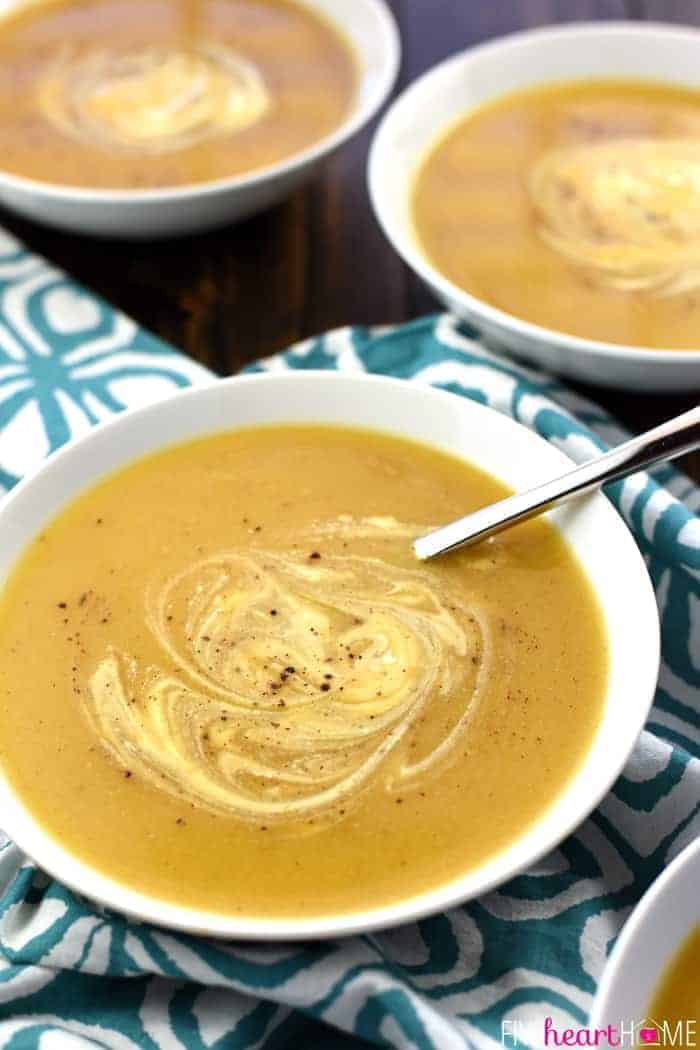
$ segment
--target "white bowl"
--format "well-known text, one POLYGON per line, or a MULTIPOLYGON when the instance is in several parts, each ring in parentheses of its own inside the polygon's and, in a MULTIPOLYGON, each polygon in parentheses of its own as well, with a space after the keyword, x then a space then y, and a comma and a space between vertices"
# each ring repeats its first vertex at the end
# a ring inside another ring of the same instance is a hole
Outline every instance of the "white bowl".
MULTIPOLYGON (((659 630, 656 604, 644 562, 626 526, 604 496, 598 494, 553 513, 592 583, 603 611, 610 645, 610 675, 602 719, 584 763, 541 818, 506 849, 458 879, 401 902, 356 913, 299 919, 244 918, 203 912, 144 896, 102 875, 72 855, 39 826, 4 777, 0 775, 0 812, 3 829, 42 867, 75 890, 122 912, 166 926, 213 935, 265 939, 335 936, 398 924, 447 908, 499 885, 552 849, 586 817, 611 786, 628 758, 647 716, 654 693, 659 663, 659 630)), ((569 459, 542 439, 497 412, 447 392, 400 380, 366 375, 349 376, 311 371, 236 377, 180 393, 169 400, 122 415, 55 453, 35 476, 19 484, 0 506, 0 583, 30 541, 69 500, 110 471, 163 446, 217 430, 262 423, 321 422, 372 427, 425 442, 474 462, 512 487, 532 486, 570 466, 569 459)))
MULTIPOLYGON (((397 76, 400 58, 400 42, 396 24, 384 0, 297 0, 333 23, 350 44, 359 70, 356 98, 347 116, 337 129, 308 148, 273 165, 236 176, 171 188, 139 190, 105 190, 60 185, 3 172, 0 157, 0 204, 31 219, 76 233, 111 237, 150 238, 179 235, 205 230, 247 217, 282 199, 308 178, 319 162, 362 128, 385 101, 397 76)), ((27 0, 0 0, 0 15, 24 4, 27 0)))
POLYGON ((493 345, 540 364, 548 370, 593 384, 654 392, 700 388, 700 350, 684 351, 632 347, 575 337, 519 319, 476 298, 447 279, 428 260, 418 245, 410 211, 410 199, 417 167, 431 146, 459 117, 494 97, 535 84, 571 79, 604 77, 656 79, 694 87, 700 86, 700 30, 656 24, 591 23, 519 33, 460 53, 434 68, 410 86, 391 106, 378 128, 370 152, 368 168, 369 189, 376 216, 395 249, 451 311, 475 324, 493 345))
MULTIPOLYGON (((655 880, 626 923, 605 968, 593 1005, 589 1028, 644 1022, 655 993, 664 974, 694 925, 700 924, 700 839, 696 839, 679 854, 665 871, 655 880)), ((628 1040, 626 1045, 635 1045, 628 1040)))

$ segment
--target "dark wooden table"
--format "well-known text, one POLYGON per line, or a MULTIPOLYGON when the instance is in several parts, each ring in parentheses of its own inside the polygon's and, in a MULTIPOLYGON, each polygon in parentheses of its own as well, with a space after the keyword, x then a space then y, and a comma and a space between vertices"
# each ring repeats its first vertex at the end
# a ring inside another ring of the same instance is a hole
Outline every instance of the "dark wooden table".
MULTIPOLYGON (((330 160, 318 177, 285 203, 238 226, 187 239, 156 243, 99 242, 58 233, 3 215, 1 220, 35 250, 48 256, 153 331, 222 374, 231 374, 257 357, 274 352, 299 339, 345 324, 398 322, 437 309, 436 303, 397 257, 375 225, 365 186, 365 160, 374 124, 330 160)), ((429 67, 456 50, 511 31, 549 23, 596 19, 658 20, 700 24, 700 0, 389 0, 399 24, 403 45, 403 63, 397 91, 429 67)), ((589 388, 584 391, 604 405, 633 430, 640 431, 693 405, 698 396, 644 396, 589 388)), ((700 454, 684 460, 685 469, 700 481, 700 454)))

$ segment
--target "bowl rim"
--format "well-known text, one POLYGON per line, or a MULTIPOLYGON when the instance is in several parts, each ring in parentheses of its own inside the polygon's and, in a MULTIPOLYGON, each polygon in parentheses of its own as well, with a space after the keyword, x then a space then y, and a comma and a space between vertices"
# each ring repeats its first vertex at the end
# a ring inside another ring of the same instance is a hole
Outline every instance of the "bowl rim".
MULTIPOLYGON (((0 800, 12 803, 3 816, 3 827, 10 839, 43 870, 75 892, 135 920, 181 932, 219 938, 267 941, 280 940, 295 941, 352 935, 397 926, 444 911, 499 887, 546 855, 578 827, 606 795, 624 767, 653 703, 660 661, 660 626, 653 587, 641 552, 618 512, 599 491, 586 498, 606 522, 605 528, 624 544, 639 586, 636 621, 647 637, 637 666, 646 667, 635 716, 626 719, 627 740, 595 790, 587 789, 585 804, 571 807, 552 835, 507 864, 507 870, 479 876, 481 869, 498 863, 540 827, 582 774, 587 758, 540 815, 513 840, 473 869, 420 893, 387 904, 350 912, 326 913, 305 918, 240 916, 183 905, 133 889, 104 873, 66 848, 35 818, 0 766, 0 800), (465 885, 469 880, 478 884, 473 889, 465 885)), ((381 387, 409 393, 429 409, 461 405, 463 410, 479 418, 490 417, 490 426, 513 432, 513 437, 540 449, 544 457, 566 469, 572 462, 561 450, 516 421, 491 408, 438 387, 380 375, 309 369, 239 375, 178 391, 169 398, 118 414, 57 449, 34 474, 24 478, 0 501, 0 526, 14 503, 24 498, 25 492, 67 460, 81 454, 95 442, 111 440, 112 447, 120 448, 119 434, 150 415, 154 421, 173 404, 225 397, 228 387, 248 387, 251 395, 258 386, 316 386, 319 406, 337 397, 348 384, 381 387)), ((143 456, 187 438, 167 438, 119 461, 123 467, 143 456)), ((73 489, 63 505, 118 468, 112 466, 73 489)), ((30 530, 23 539, 21 550, 9 561, 8 573, 39 530, 30 530)), ((371 423, 372 429, 411 437, 411 430, 371 423)), ((221 431, 221 426, 197 431, 200 436, 221 431)), ((468 455, 444 447, 444 451, 469 461, 468 455)), ((367 426, 335 419, 330 425, 367 426)), ((43 515, 44 524, 61 511, 55 509, 43 515)), ((598 588, 593 588, 603 611, 607 608, 598 588)), ((327 422, 320 407, 317 423, 327 422)), ((0 588, 5 584, 6 572, 0 572, 0 588)), ((286 422, 300 421, 292 412, 286 422)), ((437 439, 431 447, 441 448, 437 439)))
MULTIPOLYGON (((700 877, 700 835, 683 848, 672 861, 650 885, 633 910, 623 927, 605 966, 595 994, 590 1016, 590 1027, 602 1027, 614 1004, 615 986, 622 972, 629 963, 628 955, 634 952, 634 944, 652 914, 663 907, 663 903, 672 891, 673 885, 689 868, 696 867, 700 877)), ((663 975, 664 969, 670 960, 660 958, 657 979, 663 975)), ((681 947, 682 939, 676 945, 676 952, 681 947)), ((696 921, 700 922, 700 909, 696 921)))
MULTIPOLYGON (((382 189, 382 170, 394 119, 404 108, 421 109, 421 93, 437 80, 445 79, 484 56, 496 58, 504 51, 532 41, 545 40, 561 40, 562 46, 570 45, 572 38, 604 36, 634 36, 662 42, 672 37, 686 39, 693 36, 695 44, 700 44, 700 28, 692 25, 658 22, 637 23, 617 20, 608 21, 600 20, 561 25, 556 24, 512 33, 465 49, 432 66, 393 99, 374 132, 367 159, 366 180, 371 203, 376 219, 386 238, 403 260, 430 287, 434 288, 446 299, 460 301, 477 322, 480 316, 496 327, 507 329, 532 341, 538 341, 570 351, 582 351, 599 358, 616 357, 640 364, 664 360, 671 364, 700 362, 700 349, 659 348, 584 338, 528 321, 488 303, 452 282, 435 267, 421 250, 414 234, 393 223, 384 207, 385 193, 382 189)), ((455 121, 440 124, 432 134, 431 143, 421 154, 417 163, 392 188, 409 198, 412 192, 418 167, 451 125, 477 109, 478 105, 466 107, 455 121)), ((534 78, 527 88, 556 82, 534 78)), ((492 98, 508 96, 507 91, 492 98)))
MULTIPOLYGON (((363 4, 376 20, 378 33, 383 45, 383 62, 379 78, 368 98, 362 103, 356 98, 343 120, 336 128, 309 146, 269 165, 231 176, 174 186, 143 188, 98 188, 53 182, 6 171, 0 166, 0 188, 41 196, 46 200, 123 206, 204 198, 227 192, 257 188, 284 176, 292 175, 326 156, 351 138, 374 117, 387 100, 397 79, 401 61, 401 40, 396 20, 386 0, 353 0, 353 4, 363 4)), ((329 22, 350 49, 358 65, 358 85, 363 77, 356 49, 338 18, 318 10, 316 0, 295 0, 329 22)))

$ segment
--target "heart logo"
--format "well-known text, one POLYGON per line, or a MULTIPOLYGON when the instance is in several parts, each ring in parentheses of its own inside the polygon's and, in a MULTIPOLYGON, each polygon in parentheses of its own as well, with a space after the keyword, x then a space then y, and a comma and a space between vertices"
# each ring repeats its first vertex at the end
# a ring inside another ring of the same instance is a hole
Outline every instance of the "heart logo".
POLYGON ((654 1028, 641 1028, 639 1031, 639 1036, 642 1042, 646 1044, 655 1044, 658 1040, 658 1031, 654 1028))

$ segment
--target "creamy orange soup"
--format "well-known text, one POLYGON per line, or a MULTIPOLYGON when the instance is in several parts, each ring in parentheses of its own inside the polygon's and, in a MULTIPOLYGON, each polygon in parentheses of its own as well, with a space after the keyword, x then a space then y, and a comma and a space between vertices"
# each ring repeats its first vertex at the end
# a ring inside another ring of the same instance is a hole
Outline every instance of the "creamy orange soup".
POLYGON ((606 636, 596 599, 575 557, 548 522, 535 521, 476 548, 425 564, 415 560, 410 541, 428 527, 505 495, 504 486, 474 468, 423 446, 368 431, 328 427, 271 427, 226 433, 167 450, 129 466, 76 499, 33 541, 9 580, 0 599, 0 762, 17 791, 47 830, 82 859, 133 888, 180 903, 232 914, 306 916, 385 905, 464 874, 513 842, 557 798, 585 756, 601 715, 607 676, 606 636))
POLYGON ((660 983, 648 1012, 649 1019, 676 1036, 676 1045, 685 1045, 687 1037, 695 1040, 697 1033, 697 1025, 700 1020, 700 923, 691 931, 669 966, 660 983), (690 1021, 692 1028, 687 1027, 690 1021))
POLYGON ((153 188, 214 180, 269 166, 313 145, 340 125, 352 105, 357 72, 350 48, 331 25, 304 6, 285 0, 37 0, 0 19, 0 166, 6 171, 56 183, 102 188, 153 188))
POLYGON ((660 83, 600 80, 552 84, 502 96, 464 117, 432 149, 418 172, 413 199, 415 226, 420 245, 433 264, 452 282, 488 303, 518 318, 580 337, 651 348, 700 349, 700 93, 660 83))

